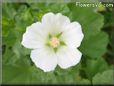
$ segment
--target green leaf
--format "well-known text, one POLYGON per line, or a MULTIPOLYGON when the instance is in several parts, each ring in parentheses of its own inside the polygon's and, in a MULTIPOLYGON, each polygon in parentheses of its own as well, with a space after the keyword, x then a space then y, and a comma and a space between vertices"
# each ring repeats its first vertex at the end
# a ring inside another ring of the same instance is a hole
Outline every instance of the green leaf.
POLYGON ((9 33, 13 28, 14 25, 12 23, 14 22, 12 20, 3 16, 2 19, 2 36, 5 37, 3 36, 7 37, 9 33))
POLYGON ((6 46, 11 47, 15 44, 16 40, 16 36, 14 31, 12 30, 10 30, 8 35, 4 37, 3 38, 3 44, 8 45, 6 46))
MULTIPOLYGON (((106 48, 108 43, 108 38, 107 34, 103 32, 101 32, 97 33, 97 34, 90 37, 86 40, 84 39, 82 42, 80 49, 82 51, 83 55, 84 55, 88 56, 92 58, 96 58, 100 57, 106 52, 106 48)), ((86 34, 85 35, 86 37, 86 34)))
MULTIPOLYGON (((2 82, 2 58, 1 60, 2 56, 0 55, 0 85, 2 82)), ((1 54, 1 50, 0 49, 0 54, 1 54)))
POLYGON ((99 58, 94 60, 95 59, 89 59, 86 61, 86 65, 85 70, 86 74, 89 79, 93 79, 92 78, 95 74, 99 72, 103 72, 105 70, 109 68, 109 66, 108 65, 102 57, 99 58))
POLYGON ((91 84, 90 80, 86 79, 82 79, 79 81, 75 83, 78 84, 82 84, 87 85, 91 84))
POLYGON ((84 35, 84 38, 80 47, 80 49, 83 54, 84 55, 88 56, 92 58, 97 58, 102 56, 106 50, 107 42, 108 44, 108 39, 107 34, 103 33, 101 30, 101 29, 103 25, 104 19, 102 15, 97 13, 98 12, 95 12, 93 8, 86 8, 76 7, 75 4, 72 3, 68 5, 72 12, 72 21, 76 21, 80 23, 81 24, 84 35))
MULTIPOLYGON (((2 15, 6 17, 5 18, 13 20, 15 15, 16 15, 15 5, 11 3, 3 3, 2 8, 2 15)), ((10 23, 10 22, 9 21, 9 23, 10 23)))
POLYGON ((114 85, 114 73, 113 75, 114 71, 114 70, 107 70, 102 73, 98 73, 93 77, 92 82, 94 84, 109 84, 107 85, 112 84, 114 85))
POLYGON ((72 21, 76 21, 80 23, 82 26, 83 31, 85 36, 85 39, 87 39, 93 35, 95 35, 101 31, 101 27, 102 27, 104 23, 103 24, 104 19, 102 15, 96 12, 94 12, 94 9, 90 8, 88 8, 76 7, 75 4, 72 3, 68 5, 72 13, 72 21))
POLYGON ((34 74, 39 76, 30 65, 30 61, 28 65, 27 62, 28 58, 23 58, 25 59, 20 59, 15 63, 17 64, 3 64, 3 69, 2 67, 3 71, 2 76, 3 74, 2 79, 2 83, 5 84, 13 84, 11 83, 16 84, 20 84, 18 83, 24 84, 28 83, 28 84, 32 82, 31 80, 34 75, 34 74))
POLYGON ((80 64, 75 67, 64 70, 61 70, 58 66, 55 71, 46 73, 46 72, 41 71, 40 69, 35 67, 34 65, 28 64, 27 65, 27 60, 30 58, 24 58, 22 59, 23 58, 19 59, 15 64, 3 64, 3 71, 2 75, 4 76, 2 76, 3 82, 1 83, 6 84, 17 84, 21 83, 22 84, 61 84, 59 83, 63 84, 65 83, 67 84, 72 83, 70 84, 75 83, 75 78, 78 71, 80 67, 80 64))

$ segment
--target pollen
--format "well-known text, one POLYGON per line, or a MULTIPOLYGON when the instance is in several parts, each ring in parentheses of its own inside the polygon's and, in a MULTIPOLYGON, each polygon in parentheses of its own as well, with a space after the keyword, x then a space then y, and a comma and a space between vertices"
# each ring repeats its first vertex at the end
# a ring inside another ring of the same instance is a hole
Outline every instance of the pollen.
POLYGON ((60 44, 60 40, 56 37, 52 37, 49 43, 50 43, 50 44, 53 48, 57 48, 60 44))

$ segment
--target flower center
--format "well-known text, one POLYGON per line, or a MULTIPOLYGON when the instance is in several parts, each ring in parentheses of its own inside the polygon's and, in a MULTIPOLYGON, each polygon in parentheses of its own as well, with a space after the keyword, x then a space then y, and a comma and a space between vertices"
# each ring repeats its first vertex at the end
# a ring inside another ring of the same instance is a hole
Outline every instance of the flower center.
POLYGON ((60 38, 62 34, 62 32, 55 35, 53 35, 49 34, 46 42, 46 47, 47 47, 54 50, 55 54, 59 49, 60 47, 65 46, 66 46, 65 42, 60 38))
POLYGON ((56 37, 52 37, 50 41, 49 42, 50 46, 54 47, 52 48, 57 48, 60 44, 60 40, 56 37))

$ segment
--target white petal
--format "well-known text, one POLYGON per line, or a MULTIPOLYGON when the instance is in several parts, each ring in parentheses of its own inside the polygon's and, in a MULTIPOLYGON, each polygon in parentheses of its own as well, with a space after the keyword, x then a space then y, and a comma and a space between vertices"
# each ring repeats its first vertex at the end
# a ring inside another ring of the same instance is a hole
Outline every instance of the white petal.
POLYGON ((70 23, 70 21, 68 17, 63 15, 60 13, 54 14, 50 12, 48 13, 47 13, 43 16, 42 21, 42 23, 46 23, 47 24, 52 23, 50 24, 54 23, 57 24, 57 23, 61 24, 61 25, 70 23))
POLYGON ((63 25, 61 26, 66 25, 70 23, 70 19, 66 16, 64 16, 60 13, 57 13, 56 16, 56 23, 58 23, 58 25, 63 25))
POLYGON ((68 48, 61 48, 58 52, 57 54, 58 58, 58 64, 61 68, 65 69, 75 65, 79 63, 82 55, 80 51, 76 49, 68 48))
POLYGON ((50 12, 48 13, 46 13, 42 18, 42 23, 46 23, 46 24, 51 22, 51 24, 54 20, 55 16, 56 15, 50 12))
POLYGON ((43 46, 46 35, 45 36, 45 31, 42 26, 41 23, 37 22, 31 25, 32 26, 27 27, 26 31, 23 36, 22 43, 23 46, 29 48, 41 48, 43 46))
POLYGON ((76 48, 79 47, 84 36, 82 30, 81 26, 78 22, 74 22, 66 26, 66 30, 65 28, 61 37, 62 41, 63 39, 66 44, 68 46, 72 48, 76 48))
POLYGON ((54 53, 50 52, 48 51, 50 50, 42 49, 34 49, 36 50, 32 50, 31 54, 31 58, 33 62, 34 62, 37 67, 41 69, 45 72, 53 71, 55 68, 57 64, 57 58, 54 53))
POLYGON ((47 29, 50 33, 51 34, 56 34, 62 32, 62 28, 63 29, 65 28, 63 27, 67 25, 70 24, 70 21, 68 17, 66 16, 64 16, 60 13, 54 14, 50 12, 50 13, 45 14, 42 19, 42 23, 44 26, 45 24, 47 29))

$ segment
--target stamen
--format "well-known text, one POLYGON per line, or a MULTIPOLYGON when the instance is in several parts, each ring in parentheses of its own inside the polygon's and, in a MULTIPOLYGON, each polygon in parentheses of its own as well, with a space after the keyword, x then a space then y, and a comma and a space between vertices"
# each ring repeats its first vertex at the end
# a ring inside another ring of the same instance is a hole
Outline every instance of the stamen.
POLYGON ((52 37, 49 43, 50 43, 50 44, 53 48, 57 48, 60 44, 60 40, 56 37, 52 37))

